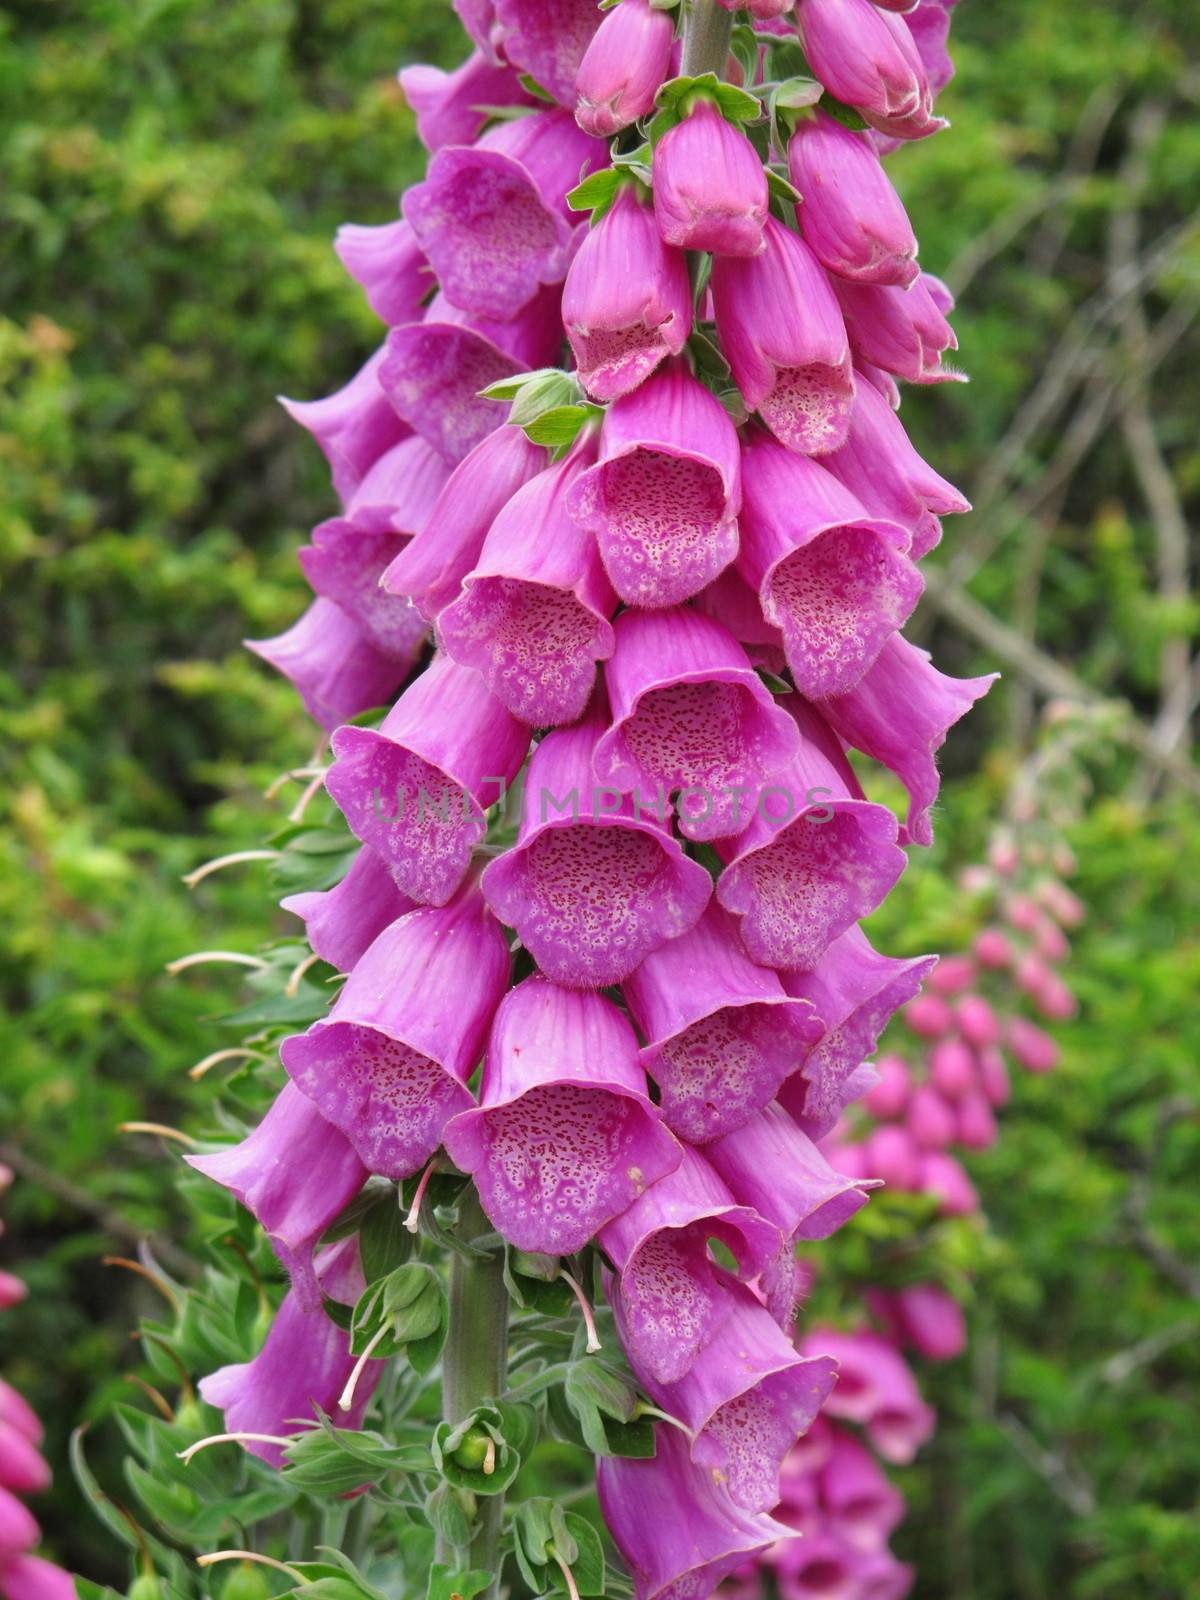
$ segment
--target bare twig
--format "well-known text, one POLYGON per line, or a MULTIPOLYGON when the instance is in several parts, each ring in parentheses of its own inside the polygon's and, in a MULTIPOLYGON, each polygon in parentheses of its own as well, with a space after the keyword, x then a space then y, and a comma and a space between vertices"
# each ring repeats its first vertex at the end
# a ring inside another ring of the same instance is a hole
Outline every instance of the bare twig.
POLYGON ((1077 1469, 1072 1468, 1060 1453, 1043 1446, 1015 1415, 1007 1412, 1000 1417, 1001 1426, 1028 1465, 1043 1479, 1076 1516, 1091 1516, 1097 1508, 1097 1500, 1092 1486, 1077 1469))

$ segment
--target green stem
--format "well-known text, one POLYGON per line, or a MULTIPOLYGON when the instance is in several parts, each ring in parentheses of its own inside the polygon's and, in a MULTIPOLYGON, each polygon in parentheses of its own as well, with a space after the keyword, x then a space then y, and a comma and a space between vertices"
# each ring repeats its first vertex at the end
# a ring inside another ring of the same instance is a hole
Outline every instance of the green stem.
POLYGON ((685 24, 681 72, 683 76, 696 77, 711 72, 723 80, 729 51, 734 15, 714 0, 692 0, 685 24))
MULTIPOLYGON (((455 1425, 483 1402, 496 1399, 505 1391, 507 1374, 508 1296, 503 1280, 503 1253, 498 1251, 483 1259, 453 1254, 449 1271, 447 1336, 442 1359, 442 1408, 444 1420, 455 1425)), ((499 1548, 504 1496, 479 1497, 476 1530, 466 1552, 438 1547, 438 1562, 461 1560, 466 1568, 493 1572, 493 1581, 480 1600, 495 1600, 499 1586, 499 1548)), ((467 1244, 494 1230, 484 1214, 473 1188, 460 1200, 458 1235, 467 1244)))

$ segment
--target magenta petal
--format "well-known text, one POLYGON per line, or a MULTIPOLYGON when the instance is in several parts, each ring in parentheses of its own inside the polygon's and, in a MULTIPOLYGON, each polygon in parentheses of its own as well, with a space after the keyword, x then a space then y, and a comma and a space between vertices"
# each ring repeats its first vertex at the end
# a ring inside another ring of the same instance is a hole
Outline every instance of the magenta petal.
POLYGON ((0 1567, 0 1595, 5 1600, 77 1600, 77 1589, 73 1575, 51 1562, 33 1554, 22 1554, 7 1560, 0 1567))
POLYGON ((404 661, 382 653, 332 600, 318 596, 290 629, 271 639, 245 642, 247 647, 291 681, 297 689, 310 716, 327 729, 388 701, 411 666, 411 656, 404 661))
POLYGON ((443 457, 420 437, 410 436, 388 450, 373 463, 345 503, 345 519, 371 534, 388 531, 413 536, 424 527, 449 474, 449 468, 443 457))
POLYGON ((292 1081, 349 1140, 368 1170, 397 1181, 417 1171, 440 1145, 446 1120, 473 1103, 466 1083, 479 1058, 494 1013, 507 985, 510 961, 505 936, 484 903, 476 885, 470 884, 445 908, 421 908, 401 917, 376 938, 351 972, 327 1017, 282 1043, 281 1056, 292 1081))
POLYGON ((829 272, 856 281, 906 287, 917 278, 917 242, 908 216, 881 164, 868 134, 852 131, 818 108, 812 116, 800 120, 788 145, 789 177, 803 198, 796 212, 804 241, 829 272))
POLYGON ((509 62, 528 74, 563 106, 574 105, 576 76, 592 36, 600 24, 601 15, 594 0, 494 0, 498 39, 509 62))
POLYGON ((393 329, 387 341, 379 379, 395 412, 450 463, 455 465, 502 420, 499 406, 479 396, 482 389, 521 370, 521 364, 475 330, 445 322, 426 322, 393 329))
POLYGON ((763 247, 763 231, 768 209, 767 179, 759 155, 742 129, 730 123, 710 99, 700 98, 687 116, 668 130, 657 143, 653 156, 653 198, 656 219, 664 241, 677 248, 746 257, 756 255, 763 247))
POLYGON ((540 968, 557 982, 586 988, 621 982, 654 949, 695 924, 710 896, 711 880, 703 867, 686 856, 662 822, 595 780, 591 760, 606 721, 601 703, 579 724, 552 732, 538 745, 525 776, 524 812, 516 847, 489 864, 483 875, 484 894, 502 922, 515 929, 540 968))
POLYGON ((385 860, 399 888, 421 903, 446 904, 467 869, 471 853, 487 831, 484 814, 518 773, 528 747, 529 730, 508 715, 475 672, 439 655, 408 689, 377 730, 341 727, 333 735, 334 762, 326 778, 326 788, 356 834, 385 860))
POLYGON ((820 1498, 828 1515, 831 1531, 854 1549, 864 1551, 880 1549, 904 1515, 905 1498, 891 1483, 871 1452, 843 1428, 833 1429, 830 1454, 818 1473, 820 1498))
POLYGON ((575 82, 576 95, 575 114, 577 123, 590 134, 604 139, 611 136, 653 110, 656 94, 669 73, 674 39, 674 22, 670 13, 652 7, 647 0, 625 0, 605 13, 582 58, 575 82))
POLYGON ((35 1446, 41 1443, 44 1431, 39 1418, 33 1409, 20 1393, 2 1378, 0 1378, 0 1424, 22 1434, 35 1446))
POLYGON ((41 1531, 34 1516, 8 1488, 0 1483, 0 1570, 13 1558, 31 1549, 41 1541, 41 1531))
POLYGON ((418 135, 428 151, 436 152, 444 145, 470 145, 487 121, 486 107, 534 104, 512 69, 495 64, 482 50, 477 50, 450 73, 428 64, 415 64, 399 71, 399 85, 416 119, 418 135))
POLYGON ((436 279, 406 221, 398 221, 372 226, 345 224, 338 228, 334 248, 345 270, 361 287, 371 310, 389 327, 420 319, 422 303, 436 287, 436 279))
POLYGON ((519 1248, 561 1256, 579 1250, 601 1227, 680 1161, 680 1148, 662 1126, 646 1093, 633 1030, 616 1007, 599 995, 566 990, 536 975, 509 992, 496 1013, 484 1067, 480 1107, 457 1115, 446 1128, 446 1147, 454 1163, 474 1176, 483 1208, 500 1233, 519 1248))
POLYGON ((408 598, 387 593, 378 586, 382 574, 407 541, 407 535, 391 532, 368 532, 348 520, 332 519, 313 529, 311 544, 298 550, 299 564, 315 593, 335 602, 374 649, 395 662, 407 673, 415 662, 426 634, 426 622, 408 598))
POLYGON ((865 0, 798 0, 797 13, 801 42, 813 73, 833 96, 854 107, 872 128, 899 139, 924 137, 945 125, 931 114, 932 95, 916 45, 904 19, 865 0))
POLYGON ((929 275, 924 273, 908 290, 833 280, 854 356, 912 383, 929 384, 950 381, 966 381, 963 373, 942 363, 943 352, 957 350, 957 340, 943 310, 936 302, 929 275))
POLYGON ((349 498, 370 466, 410 431, 387 400, 379 380, 386 353, 385 346, 374 353, 355 376, 339 390, 324 399, 300 403, 280 396, 280 402, 291 418, 312 435, 331 466, 333 485, 344 501, 349 498))
POLYGON ((936 1420, 933 1410, 923 1401, 912 1372, 900 1354, 880 1335, 867 1332, 843 1333, 824 1327, 809 1331, 799 1347, 806 1352, 828 1354, 839 1364, 838 1382, 826 1404, 828 1416, 864 1423, 870 1443, 888 1461, 906 1465, 932 1434, 936 1420))
POLYGON ((392 922, 414 908, 414 903, 397 888, 384 861, 368 846, 361 847, 345 876, 333 889, 291 895, 280 901, 281 907, 304 920, 311 950, 339 971, 348 972, 379 933, 392 922))
POLYGON ((259 1222, 292 1279, 293 1298, 305 1311, 319 1309, 321 1297, 313 1264, 313 1250, 318 1239, 361 1188, 368 1174, 346 1139, 290 1082, 281 1090, 261 1122, 238 1144, 213 1154, 185 1156, 186 1163, 228 1189, 259 1222))

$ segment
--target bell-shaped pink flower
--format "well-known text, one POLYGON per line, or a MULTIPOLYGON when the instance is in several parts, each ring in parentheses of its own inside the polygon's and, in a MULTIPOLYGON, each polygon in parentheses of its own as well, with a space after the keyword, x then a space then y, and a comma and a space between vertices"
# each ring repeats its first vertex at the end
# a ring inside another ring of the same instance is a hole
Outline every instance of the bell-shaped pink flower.
POLYGON ((416 648, 404 659, 380 651, 333 600, 318 596, 290 628, 271 639, 245 641, 245 646, 294 684, 309 714, 326 730, 388 701, 411 667, 416 648))
POLYGON ((979 1210, 978 1196, 965 1170, 955 1158, 942 1151, 925 1151, 919 1163, 917 1188, 936 1197, 942 1213, 949 1216, 969 1215, 979 1210))
POLYGON ((627 1343, 624 1303, 614 1290, 614 1311, 631 1366, 653 1401, 692 1430, 691 1459, 719 1476, 731 1499, 746 1510, 764 1513, 778 1504, 781 1465, 796 1441, 812 1423, 833 1388, 837 1373, 836 1362, 819 1352, 800 1357, 793 1345, 749 1290, 733 1280, 727 1285, 728 1309, 688 1370, 676 1381, 660 1384, 640 1364, 637 1351, 627 1343))
POLYGON ((362 1187, 368 1173, 347 1140, 296 1087, 289 1082, 279 1093, 261 1122, 240 1143, 215 1153, 185 1156, 186 1163, 229 1190, 263 1227, 274 1250, 292 1278, 292 1299, 306 1311, 320 1308, 321 1297, 312 1255, 318 1239, 362 1187))
POLYGON ((782 702, 799 726, 801 751, 760 790, 743 832, 734 839, 718 838, 715 847, 726 865, 715 890, 721 906, 738 917, 741 939, 752 959, 767 967, 808 970, 816 966, 832 942, 881 903, 906 868, 906 857, 897 844, 898 825, 890 810, 865 800, 838 744, 815 710, 795 695, 782 702))
POLYGON ((902 1519, 905 1507, 904 1497, 892 1484, 872 1454, 844 1428, 833 1428, 831 1432, 830 1452, 818 1474, 818 1489, 832 1535, 857 1551, 868 1551, 883 1548, 889 1535, 902 1519))
POLYGON ((477 562, 491 523, 517 491, 547 465, 547 451, 531 443, 520 428, 502 424, 486 435, 451 473, 422 527, 389 566, 380 581, 387 593, 410 596, 422 615, 431 623, 459 593, 462 581, 477 562))
POLYGON ((935 1044, 929 1055, 929 1081, 948 1099, 956 1102, 976 1086, 977 1076, 974 1051, 960 1038, 947 1038, 935 1044))
POLYGON ((622 186, 610 210, 586 235, 568 270, 562 301, 563 321, 584 388, 597 401, 613 401, 642 384, 666 357, 681 352, 692 328, 692 293, 684 254, 663 243, 651 209, 633 183, 622 186))
POLYGON ((649 953, 695 925, 711 894, 711 880, 705 868, 685 855, 662 817, 595 781, 592 756, 607 725, 606 708, 600 696, 581 723, 554 731, 539 743, 526 773, 523 813, 516 846, 487 865, 482 880, 485 895, 502 924, 514 928, 541 970, 558 982, 579 987, 599 987, 624 981, 649 953))
POLYGON ((305 892, 283 898, 281 907, 304 920, 306 936, 313 952, 340 972, 349 972, 376 937, 399 917, 414 909, 416 904, 398 889, 383 859, 365 845, 356 854, 344 878, 330 890, 305 892))
POLYGON ((573 106, 575 81, 583 58, 602 17, 594 0, 494 0, 495 27, 494 36, 511 65, 529 75, 563 106, 573 106))
POLYGON ((293 421, 310 433, 329 463, 334 488, 344 501, 349 498, 372 463, 412 431, 390 403, 381 386, 381 371, 387 355, 386 345, 373 354, 354 377, 334 393, 320 400, 300 402, 279 396, 280 402, 293 421))
POLYGON ((918 1182, 919 1149, 909 1130, 901 1124, 885 1124, 873 1130, 866 1142, 864 1160, 869 1170, 893 1191, 908 1192, 915 1190, 918 1182))
POLYGON ((960 1144, 968 1150, 979 1150, 989 1148, 997 1141, 998 1130, 991 1104, 981 1086, 974 1086, 960 1098, 957 1107, 957 1137, 960 1144))
POLYGON ((864 1098, 864 1108, 876 1120, 891 1120, 903 1115, 913 1093, 912 1075, 908 1065, 900 1055, 889 1054, 880 1056, 875 1066, 880 1078, 877 1084, 864 1098))
MULTIPOLYGON (((573 487, 567 502, 572 515, 595 532, 603 564, 619 597, 629 605, 656 608, 676 604, 696 594, 734 560, 738 547, 737 517, 742 499, 740 450, 736 430, 722 403, 691 375, 683 358, 668 360, 643 383, 608 407, 602 429, 598 462, 573 487)), ((632 0, 622 0, 613 17, 632 0)))
POLYGON ((894 1309, 903 1338, 927 1360, 944 1361, 956 1358, 966 1347, 967 1333, 965 1320, 961 1306, 953 1297, 934 1285, 911 1285, 895 1292, 894 1309))
POLYGON ((919 995, 905 1007, 902 1020, 908 1029, 922 1039, 938 1039, 950 1033, 955 1025, 954 1013, 945 999, 931 989, 927 992, 919 995))
POLYGON ((905 1114, 905 1121, 914 1141, 923 1149, 943 1149, 954 1141, 957 1131, 957 1121, 953 1106, 932 1083, 922 1083, 916 1087, 905 1114))
POLYGON ((949 730, 989 689, 999 674, 957 680, 935 670, 927 653, 895 634, 888 639, 874 665, 850 692, 822 702, 821 711, 843 741, 890 768, 908 791, 910 801, 905 833, 909 841, 923 846, 933 842, 929 813, 936 800, 940 786, 935 757, 949 730))
POLYGON ((40 1420, 28 1402, 11 1384, 0 1378, 0 1423, 21 1433, 35 1445, 40 1445, 44 1431, 40 1420))
POLYGON ((412 435, 391 447, 370 466, 344 504, 344 517, 355 529, 374 534, 389 532, 411 538, 426 524, 450 470, 444 458, 420 437, 412 435))
POLYGON ((852 131, 818 108, 812 115, 800 119, 788 145, 789 176, 802 198, 796 213, 803 239, 823 266, 837 276, 859 282, 907 287, 918 277, 917 241, 904 207, 882 166, 868 134, 852 131))
POLYGON ((670 13, 649 5, 649 0, 624 0, 605 13, 584 54, 576 78, 575 118, 582 129, 594 136, 606 139, 652 111, 657 93, 669 73, 674 39, 674 21, 670 13))
POLYGON ((534 101, 511 68, 497 64, 482 51, 477 49, 459 66, 449 73, 429 64, 416 64, 403 68, 398 75, 400 87, 416 119, 418 137, 427 150, 435 153, 445 145, 471 145, 487 121, 489 107, 534 105, 534 101))
POLYGON ((408 540, 405 534, 386 531, 371 532, 339 517, 322 523, 313 530, 310 544, 298 550, 298 563, 316 594, 334 602, 368 644, 408 672, 416 660, 428 630, 424 619, 407 597, 387 593, 378 586, 381 575, 408 540))
POLYGON ((959 1001, 955 1009, 955 1020, 964 1039, 977 1050, 998 1044, 1001 1038, 1001 1025, 988 1000, 977 994, 968 994, 959 1001))
POLYGON ((334 248, 346 272, 360 287, 371 310, 389 327, 419 320, 423 303, 436 288, 436 279, 408 223, 402 220, 378 225, 343 224, 337 231, 334 248))
POLYGON ((781 1103, 802 1122, 810 1137, 821 1138, 832 1128, 845 1104, 841 1091, 860 1064, 873 1053, 880 1035, 897 1009, 914 995, 936 961, 936 957, 890 958, 876 951, 860 928, 854 926, 833 943, 818 966, 810 972, 790 972, 783 978, 788 992, 812 1001, 827 1030, 799 1074, 785 1085, 781 1103))
POLYGON ((465 577, 461 593, 438 616, 438 634, 444 649, 463 665, 476 667, 497 699, 524 722, 543 728, 577 720, 585 711, 595 682, 597 663, 612 656, 615 636, 609 618, 617 605, 593 539, 566 511, 567 494, 595 457, 595 440, 588 435, 564 458, 521 487, 493 521, 473 570, 465 577))
POLYGON ((75 1581, 71 1574, 49 1561, 32 1554, 21 1554, 0 1564, 0 1595, 5 1600, 76 1600, 77 1592, 75 1581))
POLYGON ((932 1434, 936 1420, 934 1412, 922 1399, 915 1380, 906 1362, 887 1340, 871 1332, 842 1333, 822 1326, 809 1331, 799 1345, 802 1353, 829 1355, 838 1363, 838 1380, 826 1403, 827 1415, 864 1424, 871 1445, 889 1462, 906 1465, 932 1434))
POLYGON ((547 110, 495 124, 474 145, 454 144, 440 150, 431 160, 425 179, 406 191, 403 211, 449 302, 472 315, 497 321, 512 318, 533 298, 539 286, 560 282, 567 270, 569 240, 576 219, 563 200, 568 191, 605 160, 605 146, 584 133, 564 110, 547 110))
POLYGON ((977 970, 971 956, 964 954, 943 956, 930 978, 930 989, 940 995, 954 996, 970 988, 977 978, 977 970))
POLYGON ((797 755, 801 744, 795 723, 762 683, 741 646, 720 623, 689 607, 622 613, 614 626, 615 651, 606 673, 613 724, 598 742, 593 766, 598 779, 626 793, 657 795, 678 792, 675 804, 684 836, 704 840, 740 833, 762 783, 797 755))
POLYGON ((713 264, 711 290, 721 347, 748 408, 757 411, 782 444, 802 455, 819 455, 837 449, 846 441, 854 390, 849 347, 842 316, 826 274, 801 238, 770 216, 764 224, 764 249, 753 257, 717 257, 713 264))
POLYGON ((978 1052, 979 1084, 993 1108, 1003 1107, 1011 1097, 1011 1087, 1006 1060, 1000 1050, 995 1048, 984 1048, 978 1052))
POLYGON ((34 1443, 24 1432, 5 1423, 0 1423, 0 1488, 21 1496, 41 1494, 50 1486, 52 1479, 50 1466, 34 1443))
POLYGON ((618 1009, 600 995, 565 989, 536 974, 510 991, 496 1012, 484 1066, 479 1106, 456 1115, 445 1130, 446 1149, 456 1165, 474 1177, 484 1211, 503 1236, 520 1249, 565 1256, 581 1249, 609 1219, 620 1214, 651 1184, 678 1165, 681 1149, 662 1125, 648 1097, 632 1028, 618 1009))
POLYGON ((719 1241, 734 1256, 742 1279, 754 1278, 771 1267, 780 1253, 780 1230, 748 1206, 739 1205, 705 1158, 685 1144, 679 1166, 651 1186, 623 1212, 599 1230, 598 1242, 619 1273, 626 1339, 642 1367, 657 1381, 670 1382, 683 1377, 730 1307, 725 1286, 731 1281, 728 1273, 716 1264, 708 1248, 710 1239, 719 1241))
POLYGON ((858 1555, 851 1547, 830 1532, 822 1508, 814 1512, 811 1531, 805 1529, 801 1538, 783 1548, 772 1568, 781 1595, 788 1600, 860 1600, 861 1592, 858 1585, 858 1555))
POLYGON ((41 1541, 41 1531, 34 1516, 20 1500, 7 1488, 0 1486, 0 1570, 12 1558, 32 1549, 41 1541))
POLYGON ((399 889, 421 903, 445 904, 452 896, 468 866, 471 852, 486 834, 486 810, 496 802, 520 769, 529 745, 529 731, 491 695, 479 674, 440 653, 412 683, 376 730, 352 727, 337 728, 332 741, 335 759, 326 777, 326 789, 355 834, 385 860, 399 889))
POLYGON ((663 239, 675 248, 742 257, 757 255, 763 249, 763 232, 768 210, 767 182, 761 159, 744 132, 726 119, 715 103, 701 96, 686 116, 660 137, 653 154, 653 195, 655 216, 663 239))
POLYGON ((898 139, 919 138, 935 132, 947 124, 932 115, 932 95, 917 47, 904 19, 865 0, 798 0, 797 11, 801 42, 812 71, 834 97, 854 107, 872 128, 898 139))
POLYGON ((904 20, 914 41, 932 95, 936 96, 954 76, 955 69, 947 48, 951 20, 950 13, 957 0, 920 0, 919 4, 907 10, 904 20))
POLYGON ((855 398, 848 437, 841 449, 823 458, 822 464, 853 494, 871 516, 898 523, 911 534, 910 558, 918 561, 939 543, 942 535, 940 516, 970 511, 970 504, 953 485, 936 473, 915 450, 901 421, 878 390, 860 377, 855 384, 855 398))
POLYGON ((855 356, 909 382, 920 384, 967 381, 964 374, 942 363, 945 350, 957 350, 957 339, 944 313, 931 288, 938 282, 924 272, 908 290, 833 279, 849 340, 855 356))
POLYGON ((14 1275, 4 1271, 0 1271, 0 1310, 9 1309, 20 1303, 26 1298, 28 1291, 26 1286, 22 1280, 14 1275))
POLYGON ((634 1600, 681 1600, 684 1595, 710 1595, 726 1577, 780 1540, 793 1538, 793 1530, 769 1516, 750 1513, 733 1500, 716 1474, 690 1460, 687 1440, 671 1425, 656 1428, 656 1453, 651 1459, 603 1458, 597 1462, 597 1491, 604 1520, 629 1569, 633 1583, 634 1600))
POLYGON ((759 595, 766 620, 781 629, 785 651, 798 689, 811 699, 843 694, 854 688, 874 663, 887 640, 910 616, 924 588, 923 578, 906 553, 910 541, 907 531, 894 522, 872 519, 850 491, 818 463, 793 453, 762 432, 743 451, 744 488, 737 570, 759 595))
POLYGON ((658 1086, 664 1122, 681 1138, 699 1145, 737 1128, 774 1097, 783 1081, 801 1065, 823 1030, 810 1003, 788 997, 776 973, 752 963, 743 953, 733 919, 712 902, 694 928, 651 953, 621 985, 631 1017, 648 1042, 639 1055, 643 1066, 658 1086))
POLYGON ((416 1172, 440 1146, 447 1119, 474 1103, 466 1083, 479 1060, 492 1019, 507 986, 510 963, 506 940, 475 884, 470 883, 444 908, 419 908, 400 918, 377 937, 355 966, 329 1012, 303 1034, 284 1039, 280 1055, 292 1081, 349 1140, 367 1170, 397 1181, 416 1172))

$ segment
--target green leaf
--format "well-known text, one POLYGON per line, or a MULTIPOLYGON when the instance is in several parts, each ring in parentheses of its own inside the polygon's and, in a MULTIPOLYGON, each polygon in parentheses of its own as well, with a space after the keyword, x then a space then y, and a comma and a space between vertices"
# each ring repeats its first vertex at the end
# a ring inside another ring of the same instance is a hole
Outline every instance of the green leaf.
POLYGON ((757 96, 732 84, 720 80, 711 72, 695 77, 681 76, 664 83, 656 97, 656 103, 661 110, 671 114, 675 122, 682 121, 697 98, 709 99, 729 121, 736 123, 757 121, 763 115, 763 107, 757 96))
POLYGON ((435 1564, 430 1570, 426 1600, 455 1600, 456 1595, 461 1600, 473 1600, 489 1586, 492 1580, 492 1574, 478 1569, 462 1571, 435 1564))
POLYGON ((782 695, 794 693, 793 686, 784 679, 761 668, 757 668, 756 672, 761 681, 773 695, 782 695))
POLYGON ((827 92, 820 99, 821 108, 837 121, 852 130, 861 131, 869 126, 857 110, 836 99, 827 92))
MULTIPOLYGON (((600 1597, 605 1593, 605 1564, 602 1541, 595 1528, 582 1516, 574 1512, 566 1512, 565 1523, 575 1547, 575 1555, 568 1557, 560 1550, 570 1567, 577 1592, 583 1597, 600 1597)), ((558 1541, 554 1540, 554 1547, 558 1550, 558 1541)))
POLYGON ((554 96, 539 83, 529 73, 520 73, 519 78, 520 85, 533 97, 553 105, 556 104, 554 96))
POLYGON ((571 446, 587 423, 603 415, 601 408, 590 405, 566 405, 553 408, 524 426, 524 432, 531 442, 557 449, 562 449, 571 446))
POLYGON ((615 165, 596 170, 567 193, 566 202, 569 208, 576 211, 590 211, 594 213, 601 207, 601 215, 611 206, 622 183, 621 171, 615 165))
POLYGON ((802 198, 800 193, 783 173, 776 167, 769 165, 764 169, 770 196, 785 203, 799 203, 802 198))

